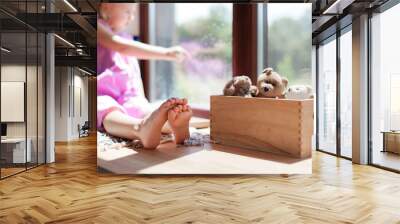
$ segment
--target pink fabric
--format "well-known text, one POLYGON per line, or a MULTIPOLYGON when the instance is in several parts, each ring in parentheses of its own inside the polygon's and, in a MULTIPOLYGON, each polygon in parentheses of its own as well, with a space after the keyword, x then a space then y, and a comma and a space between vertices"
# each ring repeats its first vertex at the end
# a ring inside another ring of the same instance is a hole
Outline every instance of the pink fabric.
POLYGON ((97 113, 97 126, 99 130, 103 130, 103 121, 106 115, 114 110, 118 110, 131 116, 137 118, 143 118, 149 111, 149 103, 144 94, 141 76, 138 61, 135 57, 126 56, 104 47, 99 43, 97 45, 97 68, 98 72, 97 81, 97 101, 98 106, 97 113))

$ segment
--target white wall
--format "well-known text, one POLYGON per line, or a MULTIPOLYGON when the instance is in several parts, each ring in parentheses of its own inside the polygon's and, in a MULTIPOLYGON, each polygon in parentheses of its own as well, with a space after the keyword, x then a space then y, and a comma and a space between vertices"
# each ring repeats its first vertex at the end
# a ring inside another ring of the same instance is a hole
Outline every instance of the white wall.
MULTIPOLYGON (((44 159, 45 141, 44 136, 45 132, 44 127, 45 123, 44 116, 44 97, 44 75, 42 72, 42 67, 31 66, 27 66, 19 64, 5 64, 1 66, 1 82, 22 82, 26 83, 26 89, 27 93, 26 98, 26 105, 21 108, 24 114, 26 110, 27 119, 26 121, 18 122, 7 122, 7 137, 12 138, 24 138, 25 134, 29 140, 32 153, 32 161, 36 162, 36 158, 39 158, 39 163, 43 163, 44 159), (36 157, 36 153, 40 153, 38 157, 36 157)), ((12 111, 6 111, 11 109, 2 107, 1 111, 14 112, 12 111)), ((24 92, 23 89, 21 95, 24 92)))
MULTIPOLYGON (((1 68, 1 80, 4 81, 18 81, 25 82, 25 64, 24 66, 20 65, 2 65, 1 68)), ((7 123, 7 137, 25 137, 25 123, 23 122, 10 122, 12 123, 7 123)), ((1 110, 6 110, 6 108, 1 108, 1 110)))
POLYGON ((54 112, 55 118, 55 141, 67 141, 69 138, 68 134, 69 132, 69 126, 68 122, 69 112, 69 96, 68 96, 70 80, 69 73, 69 68, 65 67, 56 67, 55 70, 55 114, 54 112))
MULTIPOLYGON (((5 82, 10 81, 26 82, 25 78, 26 74, 26 68, 29 75, 28 80, 29 87, 34 86, 36 87, 36 80, 29 79, 31 74, 36 74, 36 67, 32 66, 25 67, 25 65, 14 65, 11 64, 7 65, 1 65, 1 81, 5 82)), ((7 137, 25 137, 25 122, 7 122, 7 137)), ((33 111, 32 108, 28 109, 27 108, 28 112, 36 111, 37 102, 36 95, 36 88, 27 88, 27 106, 35 107, 33 111)), ((37 117, 36 113, 27 113, 28 122, 36 121, 37 117)), ((36 130, 36 125, 34 128, 31 123, 28 127, 29 130, 30 126, 36 130)), ((1 110, 7 110, 7 108, 1 108, 1 110)), ((28 137, 30 133, 28 129, 28 137)))
POLYGON ((83 125, 88 119, 88 78, 81 72, 78 69, 70 67, 56 67, 56 76, 55 107, 55 125, 56 129, 55 136, 55 141, 68 141, 79 138, 78 125, 83 125))
POLYGON ((74 88, 74 93, 73 91, 74 96, 70 96, 75 100, 70 104, 74 106, 71 111, 72 111, 71 128, 72 126, 71 134, 73 137, 71 138, 78 138, 79 136, 78 129, 78 125, 83 125, 85 121, 88 121, 88 78, 86 77, 80 76, 83 74, 78 71, 80 70, 75 70, 74 80, 73 84, 74 88), (75 72, 79 72, 78 74, 75 72))

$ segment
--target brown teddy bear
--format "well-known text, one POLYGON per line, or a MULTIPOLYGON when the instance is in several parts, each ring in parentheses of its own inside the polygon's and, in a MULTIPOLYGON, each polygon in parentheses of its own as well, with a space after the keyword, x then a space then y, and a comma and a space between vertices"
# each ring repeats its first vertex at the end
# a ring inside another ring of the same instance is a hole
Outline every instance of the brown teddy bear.
POLYGON ((271 68, 267 68, 263 70, 263 73, 258 76, 257 85, 259 92, 258 96, 260 97, 275 98, 284 98, 288 84, 288 80, 286 78, 282 77, 276 72, 271 68))
POLYGON ((257 96, 258 94, 258 89, 256 86, 252 85, 251 79, 249 77, 242 75, 244 76, 236 76, 226 84, 223 90, 223 95, 228 96, 237 96, 250 97, 257 96))

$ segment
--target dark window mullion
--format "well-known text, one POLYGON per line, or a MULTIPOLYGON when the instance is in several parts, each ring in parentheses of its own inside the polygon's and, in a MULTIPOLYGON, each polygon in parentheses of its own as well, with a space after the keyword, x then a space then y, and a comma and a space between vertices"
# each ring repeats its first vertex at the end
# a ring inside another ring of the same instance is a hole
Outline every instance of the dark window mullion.
MULTIPOLYGON (((28 147, 27 136, 27 123, 28 125, 27 116, 27 84, 28 78, 27 80, 28 67, 27 69, 28 63, 28 49, 27 51, 28 45, 28 27, 26 23, 25 24, 25 81, 24 96, 25 100, 24 101, 24 111, 25 131, 25 170, 27 170, 28 155, 27 152, 28 147)), ((25 2, 25 21, 27 21, 27 0, 25 2)))
POLYGON ((336 36, 336 152, 337 156, 341 157, 341 109, 340 105, 341 101, 341 87, 340 89, 341 82, 341 78, 340 49, 340 38, 341 34, 340 27, 337 27, 336 36))
MULTIPOLYGON (((36 32, 36 60, 37 58, 36 63, 36 166, 40 165, 39 164, 39 68, 39 34, 40 33, 36 32)), ((37 0, 36 3, 36 13, 39 14, 39 1, 37 0)))
POLYGON ((73 118, 74 120, 76 115, 75 114, 75 67, 71 67, 72 71, 72 89, 71 87, 72 99, 71 97, 72 101, 72 110, 73 118))
MULTIPOLYGON (((2 75, 1 71, 2 63, 1 64, 2 60, 2 53, 0 50, 0 125, 2 124, 1 119, 1 109, 2 111, 1 104, 1 81, 2 75)), ((3 144, 0 144, 0 179, 2 179, 2 160, 1 153, 2 149, 1 145, 3 144)), ((2 45, 2 31, 1 33, 2 28, 2 24, 0 21, 0 48, 2 45)))
POLYGON ((368 138, 367 136, 368 145, 367 143, 368 154, 367 156, 368 164, 373 164, 373 160, 372 131, 372 90, 373 92, 372 85, 372 64, 371 60, 372 54, 372 28, 371 30, 372 25, 371 20, 372 22, 372 12, 370 11, 368 12, 367 29, 367 44, 368 48, 367 59, 367 67, 368 65, 367 74, 367 90, 368 94, 367 98, 367 110, 368 108, 367 116, 368 122, 367 127, 368 131, 367 132, 368 138))
MULTIPOLYGON (((47 147, 48 143, 47 138, 47 124, 48 126, 47 117, 47 90, 47 78, 48 80, 47 74, 48 76, 47 69, 47 46, 49 34, 46 30, 44 33, 44 57, 43 55, 44 61, 44 67, 42 70, 42 79, 44 82, 44 112, 44 137, 43 135, 44 141, 44 164, 47 163, 47 147), (43 75, 44 73, 44 77, 43 79, 43 75)), ((49 13, 48 9, 50 4, 48 1, 44 1, 45 7, 45 13, 49 13)))
POLYGON ((316 81, 316 97, 315 101, 316 107, 316 117, 315 115, 316 123, 316 140, 315 138, 316 146, 316 150, 320 149, 319 148, 319 105, 318 107, 319 103, 319 43, 318 45, 317 43, 315 53, 316 51, 316 60, 315 58, 316 64, 316 81))
POLYGON ((232 36, 232 67, 233 75, 247 74, 251 79, 254 84, 257 80, 257 8, 256 4, 244 4, 234 3, 233 6, 232 36))

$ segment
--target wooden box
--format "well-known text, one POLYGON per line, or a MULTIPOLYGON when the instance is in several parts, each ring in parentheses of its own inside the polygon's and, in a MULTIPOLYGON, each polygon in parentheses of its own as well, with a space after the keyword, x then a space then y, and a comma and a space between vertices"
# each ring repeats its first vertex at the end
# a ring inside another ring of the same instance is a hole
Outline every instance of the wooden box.
POLYGON ((232 96, 211 96, 210 121, 211 137, 216 143, 225 145, 269 152, 299 158, 307 158, 311 156, 312 146, 313 124, 313 99, 299 100, 259 98, 248 98, 232 96))
POLYGON ((400 154, 400 132, 392 131, 390 132, 383 132, 384 144, 383 143, 384 148, 383 151, 386 152, 390 152, 400 154))

